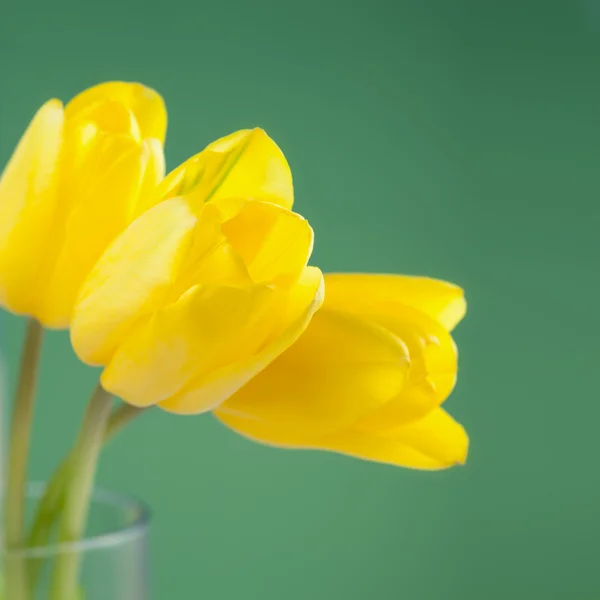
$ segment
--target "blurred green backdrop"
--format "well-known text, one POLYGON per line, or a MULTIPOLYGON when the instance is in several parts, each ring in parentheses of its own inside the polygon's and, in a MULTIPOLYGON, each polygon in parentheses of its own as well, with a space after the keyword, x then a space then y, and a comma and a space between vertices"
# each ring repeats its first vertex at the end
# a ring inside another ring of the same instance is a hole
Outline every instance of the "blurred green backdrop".
MULTIPOLYGON (((287 155, 295 175, 297 209, 308 217, 318 233, 314 261, 325 270, 391 271, 438 276, 462 284, 467 291, 471 312, 456 333, 462 356, 459 384, 447 407, 465 424, 473 439, 467 467, 434 474, 405 471, 328 454, 280 451, 254 445, 221 428, 211 417, 179 418, 156 412, 137 423, 104 454, 99 484, 143 497, 154 509, 151 574, 155 599, 361 600, 367 598, 426 600, 599 599, 597 559, 600 524, 598 345, 600 150, 600 1, 360 0, 350 3, 328 0, 179 1, 105 0, 101 2, 4 0, 0 8, 0 163, 4 164, 33 111, 50 95, 67 99, 84 87, 108 79, 139 80, 160 90, 170 110, 168 161, 171 168, 215 138, 239 128, 260 125, 274 137, 287 155)), ((68 446, 96 374, 76 362, 65 334, 52 334, 46 345, 32 469, 34 478, 45 477, 68 446)), ((10 370, 15 369, 23 322, 3 314, 1 340, 10 370)))

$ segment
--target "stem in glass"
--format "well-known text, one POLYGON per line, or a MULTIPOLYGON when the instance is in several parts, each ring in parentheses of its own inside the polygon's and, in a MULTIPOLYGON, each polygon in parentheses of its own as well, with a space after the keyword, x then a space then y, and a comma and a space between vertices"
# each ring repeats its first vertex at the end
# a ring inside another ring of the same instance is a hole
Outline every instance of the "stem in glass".
MULTIPOLYGON (((52 530, 63 510, 64 506, 66 489, 69 481, 71 454, 69 454, 59 465, 45 489, 35 514, 28 539, 27 547, 42 547, 48 544, 52 530)), ((148 410, 148 408, 139 408, 126 404, 121 404, 112 413, 107 424, 103 443, 106 444, 126 426, 133 420, 148 410)), ((44 561, 41 559, 29 561, 29 571, 30 583, 34 588, 44 561)))
MULTIPOLYGON (((43 335, 43 329, 39 322, 32 318, 28 320, 11 420, 8 460, 8 467, 4 513, 5 544, 8 551, 20 549, 24 546, 25 538, 25 492, 30 442, 33 418, 38 367, 43 335)), ((6 565, 6 579, 7 593, 11 600, 26 600, 28 592, 25 565, 23 560, 13 555, 6 565)))
MULTIPOLYGON (((112 408, 113 396, 98 384, 89 402, 75 446, 70 456, 67 470, 68 480, 59 530, 59 543, 68 544, 79 541, 84 535, 88 509, 90 500, 99 456, 103 443, 108 422, 112 408)), ((71 551, 66 550, 57 556, 52 581, 52 600, 70 600, 76 598, 79 566, 79 556, 77 550, 71 551)))

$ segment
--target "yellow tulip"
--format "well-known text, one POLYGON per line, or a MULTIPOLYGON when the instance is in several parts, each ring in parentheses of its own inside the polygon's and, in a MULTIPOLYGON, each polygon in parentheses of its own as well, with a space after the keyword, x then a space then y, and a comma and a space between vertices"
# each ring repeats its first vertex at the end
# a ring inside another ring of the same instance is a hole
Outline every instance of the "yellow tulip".
POLYGON ((91 88, 78 95, 64 107, 59 100, 51 100, 40 108, 19 143, 0 180, 0 304, 14 312, 33 316, 48 327, 59 328, 68 326, 75 297, 83 280, 106 247, 131 221, 138 208, 139 197, 146 197, 164 176, 163 146, 166 129, 166 112, 162 98, 154 91, 136 83, 108 82, 91 88))
POLYGON ((105 367, 101 377, 103 387, 131 404, 142 407, 156 404, 173 413, 199 413, 212 409, 237 390, 296 340, 322 302, 322 274, 318 269, 306 266, 313 245, 313 232, 305 219, 289 210, 293 200, 290 170, 280 150, 262 130, 240 131, 214 143, 167 176, 162 184, 144 200, 146 210, 119 236, 100 259, 83 285, 73 313, 71 336, 74 349, 84 362, 105 367))
POLYGON ((325 275, 325 303, 296 343, 215 410, 216 417, 235 431, 256 441, 276 446, 329 450, 369 460, 422 469, 438 469, 465 463, 469 439, 463 428, 440 407, 454 387, 457 370, 457 351, 450 332, 463 316, 466 308, 462 290, 454 285, 430 279, 402 276, 348 275, 325 275))

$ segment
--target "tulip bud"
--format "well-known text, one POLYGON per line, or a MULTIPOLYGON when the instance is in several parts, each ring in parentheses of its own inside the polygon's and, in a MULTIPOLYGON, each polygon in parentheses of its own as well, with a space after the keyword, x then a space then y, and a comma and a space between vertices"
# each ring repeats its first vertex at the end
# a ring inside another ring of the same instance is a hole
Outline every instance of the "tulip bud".
POLYGON ((105 248, 131 221, 138 208, 138 200, 157 185, 164 175, 163 143, 166 129, 166 114, 163 101, 155 91, 135 83, 110 82, 93 87, 73 99, 64 109, 58 100, 50 100, 38 111, 18 145, 0 180, 0 303, 13 312, 34 317, 47 327, 61 328, 69 326, 73 304, 81 283, 105 248))
POLYGON ((421 469, 439 469, 463 463, 467 456, 468 438, 463 428, 440 407, 453 388, 457 370, 457 352, 449 332, 463 316, 466 307, 461 289, 450 284, 425 278, 378 275, 326 275, 326 295, 324 304, 297 341, 247 384, 217 408, 214 415, 231 429, 256 441, 276 446, 328 450, 374 461, 421 469))

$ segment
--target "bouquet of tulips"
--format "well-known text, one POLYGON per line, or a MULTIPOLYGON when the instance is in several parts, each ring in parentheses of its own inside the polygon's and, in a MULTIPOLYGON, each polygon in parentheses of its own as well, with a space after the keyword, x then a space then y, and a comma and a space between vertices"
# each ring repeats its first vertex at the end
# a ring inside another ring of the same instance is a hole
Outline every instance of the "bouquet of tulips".
MULTIPOLYGON (((463 292, 457 286, 433 279, 398 275, 325 274, 309 264, 314 233, 305 218, 293 211, 292 175, 283 153, 262 129, 242 130, 215 141, 165 176, 164 143, 168 120, 160 94, 138 83, 110 82, 87 89, 65 105, 54 99, 40 107, 11 157, 0 180, 0 305, 28 320, 9 433, 7 479, 4 492, 4 545, 8 551, 47 544, 53 535, 61 542, 73 542, 83 536, 98 457, 107 440, 151 406, 184 416, 210 412, 227 427, 255 441, 281 447, 329 450, 368 460, 421 469, 441 469, 465 462, 469 440, 463 428, 441 408, 457 380, 457 351, 450 333, 466 312, 463 292), (44 329, 69 329, 73 349, 84 363, 104 368, 70 452, 50 480, 29 528, 24 518, 26 472, 40 348, 44 329)), ((76 598, 78 557, 67 554, 56 562, 52 577, 52 600, 76 598)), ((27 600, 33 575, 17 564, 4 569, 9 600, 27 600)))

